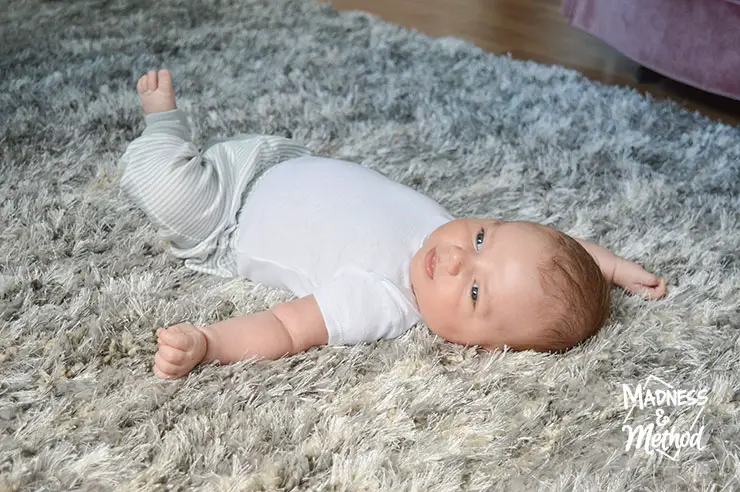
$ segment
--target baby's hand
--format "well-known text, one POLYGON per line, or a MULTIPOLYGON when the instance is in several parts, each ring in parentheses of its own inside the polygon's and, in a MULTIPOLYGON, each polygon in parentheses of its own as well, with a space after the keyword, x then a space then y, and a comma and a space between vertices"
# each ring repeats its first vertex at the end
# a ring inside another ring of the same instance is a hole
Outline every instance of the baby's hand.
POLYGON ((666 281, 647 271, 639 265, 633 262, 623 259, 616 265, 613 282, 631 293, 645 296, 648 299, 661 299, 666 293, 666 281))
POLYGON ((153 369, 156 375, 163 379, 176 379, 186 375, 203 360, 207 351, 207 340, 204 333, 189 323, 183 323, 171 326, 167 329, 161 328, 157 329, 158 341, 158 348, 153 369))

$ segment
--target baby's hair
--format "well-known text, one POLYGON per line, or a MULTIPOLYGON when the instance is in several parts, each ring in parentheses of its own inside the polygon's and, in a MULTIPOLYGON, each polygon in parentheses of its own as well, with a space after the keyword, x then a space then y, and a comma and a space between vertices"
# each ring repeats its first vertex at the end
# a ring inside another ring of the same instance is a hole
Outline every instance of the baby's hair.
POLYGON ((610 286, 593 257, 573 238, 560 232, 553 230, 551 255, 539 266, 540 278, 545 297, 541 318, 545 325, 539 340, 533 343, 531 348, 536 350, 561 352, 569 349, 598 332, 609 314, 610 286))

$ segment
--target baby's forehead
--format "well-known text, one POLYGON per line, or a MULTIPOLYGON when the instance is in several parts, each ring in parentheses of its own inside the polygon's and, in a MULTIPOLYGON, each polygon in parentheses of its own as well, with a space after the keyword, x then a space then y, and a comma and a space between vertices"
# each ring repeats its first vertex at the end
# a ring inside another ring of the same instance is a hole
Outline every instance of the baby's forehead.
POLYGON ((523 221, 519 221, 504 223, 506 227, 515 231, 521 234, 523 234, 541 237, 543 239, 549 239, 551 240, 555 238, 559 232, 547 226, 533 222, 523 221))
POLYGON ((544 301, 538 296, 521 298, 519 303, 504 302, 500 303, 495 302, 489 303, 487 310, 475 319, 474 324, 476 331, 486 333, 497 339, 513 341, 515 339, 521 342, 522 340, 540 336, 546 329, 545 318, 548 310, 544 308, 544 301))
POLYGON ((550 234, 540 232, 536 233, 516 231, 506 231, 506 234, 494 234, 489 254, 485 255, 485 260, 490 264, 517 270, 528 270, 550 260, 557 254, 558 248, 557 241, 550 234))

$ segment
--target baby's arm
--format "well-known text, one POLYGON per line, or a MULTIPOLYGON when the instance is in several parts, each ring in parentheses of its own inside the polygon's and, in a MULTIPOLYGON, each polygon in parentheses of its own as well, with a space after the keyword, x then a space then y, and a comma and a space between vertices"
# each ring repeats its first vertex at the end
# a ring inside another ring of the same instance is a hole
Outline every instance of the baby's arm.
POLYGON ((234 318, 206 327, 197 328, 188 322, 157 331, 159 347, 155 360, 154 371, 162 379, 174 379, 184 376, 199 363, 207 363, 218 360, 222 364, 228 364, 254 356, 267 359, 274 359, 304 351, 311 347, 328 343, 328 334, 323 317, 314 296, 307 296, 296 300, 280 304, 268 311, 234 318))
POLYGON ((601 269, 607 280, 616 284, 631 293, 644 295, 651 299, 660 299, 666 294, 666 281, 647 271, 639 265, 633 262, 617 256, 607 249, 592 243, 578 239, 579 244, 590 253, 601 269))

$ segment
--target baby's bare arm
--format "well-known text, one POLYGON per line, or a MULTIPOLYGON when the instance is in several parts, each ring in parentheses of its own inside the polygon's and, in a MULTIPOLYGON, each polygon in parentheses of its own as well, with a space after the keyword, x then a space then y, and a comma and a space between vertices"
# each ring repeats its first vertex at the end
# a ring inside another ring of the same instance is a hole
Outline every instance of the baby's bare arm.
POLYGON ((280 304, 268 311, 234 318, 212 325, 200 328, 207 338, 207 351, 202 362, 206 363, 218 360, 223 364, 233 363, 253 356, 268 359, 277 359, 286 355, 291 355, 304 351, 313 346, 327 344, 328 335, 321 312, 313 296, 307 296, 296 300, 280 304))
POLYGON ((651 299, 660 299, 666 294, 666 285, 665 280, 647 271, 641 265, 617 256, 607 249, 589 242, 578 239, 577 240, 596 261, 607 281, 612 282, 631 293, 644 295, 651 299))
POLYGON ((615 272, 617 265, 621 259, 615 255, 609 250, 600 246, 583 240, 577 239, 579 243, 594 259, 600 268, 607 281, 614 282, 615 272))
POLYGON ((281 304, 268 311, 234 318, 210 326, 197 328, 190 323, 182 323, 157 331, 158 341, 158 351, 155 357, 154 372, 163 379, 174 379, 187 375, 196 365, 218 360, 221 364, 233 363, 254 356, 261 358, 275 359, 303 351, 314 346, 328 343, 328 335, 321 312, 313 295, 281 304))

